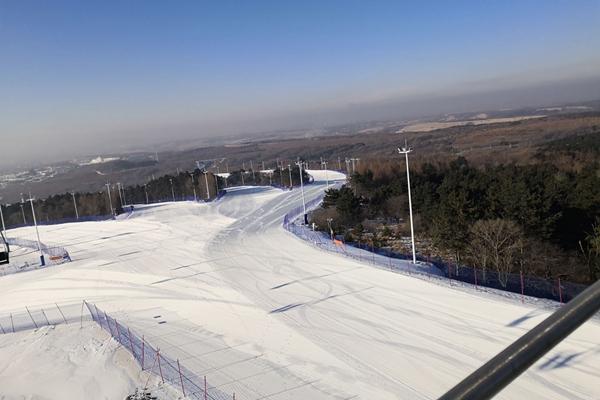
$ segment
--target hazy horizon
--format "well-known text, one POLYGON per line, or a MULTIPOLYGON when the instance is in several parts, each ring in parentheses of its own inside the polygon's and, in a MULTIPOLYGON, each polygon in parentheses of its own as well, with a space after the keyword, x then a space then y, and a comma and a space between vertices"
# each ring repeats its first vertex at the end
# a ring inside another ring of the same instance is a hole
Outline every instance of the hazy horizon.
POLYGON ((0 138, 4 150, 0 165, 72 158, 76 155, 104 153, 180 140, 193 140, 280 129, 309 129, 364 120, 384 120, 492 109, 537 106, 600 99, 600 25, 600 2, 580 1, 565 3, 529 2, 504 2, 500 4, 460 3, 428 5, 346 2, 283 4, 279 2, 202 4, 198 2, 86 3, 63 1, 49 3, 17 1, 0 3, 0 90, 0 138))

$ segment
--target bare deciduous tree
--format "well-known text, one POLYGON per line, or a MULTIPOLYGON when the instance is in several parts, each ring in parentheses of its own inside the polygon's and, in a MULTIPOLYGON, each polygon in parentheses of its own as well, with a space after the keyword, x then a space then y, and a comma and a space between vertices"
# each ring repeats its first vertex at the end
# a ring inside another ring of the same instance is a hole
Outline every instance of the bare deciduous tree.
POLYGON ((519 257, 523 246, 523 233, 520 227, 513 221, 501 219, 496 219, 492 220, 479 220, 471 227, 471 241, 469 245, 469 249, 471 256, 481 267, 485 271, 489 266, 494 268, 498 274, 500 282, 506 288, 508 277, 519 257))

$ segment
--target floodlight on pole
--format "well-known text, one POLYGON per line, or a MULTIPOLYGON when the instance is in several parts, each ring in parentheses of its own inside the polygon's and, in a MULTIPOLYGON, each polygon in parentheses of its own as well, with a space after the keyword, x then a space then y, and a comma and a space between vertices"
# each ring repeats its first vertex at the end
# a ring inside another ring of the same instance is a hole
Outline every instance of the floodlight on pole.
POLYGON ((308 226, 308 218, 306 208, 305 198, 304 194, 303 185, 303 161, 302 163, 299 159, 296 163, 299 169, 300 181, 302 200, 303 206, 304 220, 304 224, 308 226))
POLYGON ((76 193, 72 192, 71 193, 73 200, 74 208, 77 221, 78 219, 79 221, 79 216, 78 212, 76 199, 75 194, 76 193))
POLYGON ((40 239, 39 230, 37 224, 36 216, 33 201, 33 199, 30 192, 29 195, 29 201, 31 206, 32 216, 36 232, 37 240, 38 250, 40 254, 40 260, 41 266, 45 266, 45 260, 44 255, 42 251, 41 241, 40 239))
POLYGON ((114 218, 115 213, 112 205, 112 200, 110 187, 110 183, 108 183, 106 184, 108 197, 110 210, 111 216, 112 214, 114 218))
POLYGON ((410 224, 411 232, 412 252, 413 264, 416 264, 416 259, 415 242, 414 233, 413 216, 412 207, 411 190, 409 169, 408 154, 413 151, 408 146, 405 141, 405 146, 401 148, 398 148, 398 153, 405 155, 406 166, 407 178, 408 196, 409 200, 409 208, 410 224))

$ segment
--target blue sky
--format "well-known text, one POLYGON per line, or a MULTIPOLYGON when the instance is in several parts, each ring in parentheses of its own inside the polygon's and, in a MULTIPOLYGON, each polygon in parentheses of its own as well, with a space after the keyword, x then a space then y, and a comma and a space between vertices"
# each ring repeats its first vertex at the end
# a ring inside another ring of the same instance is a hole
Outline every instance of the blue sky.
POLYGON ((205 135, 250 129, 269 119, 285 125, 285 115, 308 115, 353 104, 366 104, 396 98, 458 93, 471 90, 490 90, 600 75, 600 1, 403 2, 397 1, 208 2, 122 1, 4 1, 0 2, 0 134, 26 153, 32 138, 46 144, 54 137, 69 138, 75 147, 91 144, 96 136, 149 138, 164 130, 205 135))

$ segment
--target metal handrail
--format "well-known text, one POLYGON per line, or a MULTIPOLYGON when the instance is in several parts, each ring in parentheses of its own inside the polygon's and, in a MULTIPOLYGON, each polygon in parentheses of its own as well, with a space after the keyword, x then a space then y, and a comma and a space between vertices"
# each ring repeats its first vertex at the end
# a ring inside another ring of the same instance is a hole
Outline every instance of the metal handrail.
POLYGON ((490 399, 504 388, 550 350, 600 310, 600 280, 599 280, 551 315, 485 364, 470 375, 445 394, 438 400, 479 400, 490 399))

